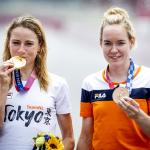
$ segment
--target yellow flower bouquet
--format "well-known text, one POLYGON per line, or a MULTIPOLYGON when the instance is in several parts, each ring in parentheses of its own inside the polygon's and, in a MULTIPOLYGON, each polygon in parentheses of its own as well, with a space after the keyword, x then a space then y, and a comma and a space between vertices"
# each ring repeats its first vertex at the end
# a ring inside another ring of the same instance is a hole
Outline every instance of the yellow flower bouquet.
POLYGON ((32 150, 64 150, 64 145, 63 147, 62 139, 59 137, 49 133, 40 132, 42 133, 38 133, 37 135, 38 136, 33 138, 34 142, 34 145, 32 150))

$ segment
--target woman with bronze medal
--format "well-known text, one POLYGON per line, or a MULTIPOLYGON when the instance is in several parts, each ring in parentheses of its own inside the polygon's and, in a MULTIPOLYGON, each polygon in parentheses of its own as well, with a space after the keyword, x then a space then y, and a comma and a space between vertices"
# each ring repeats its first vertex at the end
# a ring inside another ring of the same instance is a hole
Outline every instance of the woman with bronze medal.
POLYGON ((0 64, 0 149, 7 150, 25 150, 38 149, 39 141, 34 142, 32 137, 42 136, 42 139, 46 141, 47 144, 41 149, 49 149, 53 148, 61 150, 73 150, 74 145, 73 132, 70 110, 69 94, 69 90, 68 85, 65 80, 61 77, 54 74, 48 72, 46 65, 47 49, 44 31, 42 26, 38 19, 31 16, 22 16, 13 20, 9 27, 7 32, 3 55, 3 63, 0 64), (62 142, 57 136, 56 128, 57 120, 61 131, 62 142), (53 137, 53 141, 49 138, 53 137))
POLYGON ((111 8, 106 11, 102 20, 100 38, 100 44, 105 58, 109 65, 104 69, 85 78, 83 82, 82 88, 80 110, 80 114, 83 118, 82 127, 80 136, 77 147, 78 150, 84 150, 82 149, 90 150, 94 149, 95 150, 146 150, 150 149, 150 115, 149 117, 150 109, 150 69, 144 66, 139 66, 135 64, 130 54, 132 49, 135 44, 135 37, 134 30, 129 18, 127 11, 121 8, 115 7, 116 8, 111 8))

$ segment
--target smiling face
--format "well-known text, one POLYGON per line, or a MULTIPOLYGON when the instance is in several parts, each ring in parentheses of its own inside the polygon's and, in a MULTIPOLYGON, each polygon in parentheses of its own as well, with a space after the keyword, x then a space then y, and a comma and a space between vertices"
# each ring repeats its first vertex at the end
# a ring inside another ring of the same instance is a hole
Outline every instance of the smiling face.
POLYGON ((115 67, 122 65, 127 64, 129 63, 130 53, 132 46, 132 44, 128 37, 126 29, 121 25, 106 25, 103 30, 101 45, 102 49, 103 49, 103 53, 106 60, 109 64, 110 65, 117 66, 115 67))
POLYGON ((35 59, 40 46, 39 43, 37 36, 33 31, 27 28, 21 27, 17 27, 13 29, 11 33, 9 44, 10 53, 12 57, 15 56, 20 56, 26 59, 27 63, 27 65, 25 66, 30 67, 28 66, 33 67, 34 65, 35 59))

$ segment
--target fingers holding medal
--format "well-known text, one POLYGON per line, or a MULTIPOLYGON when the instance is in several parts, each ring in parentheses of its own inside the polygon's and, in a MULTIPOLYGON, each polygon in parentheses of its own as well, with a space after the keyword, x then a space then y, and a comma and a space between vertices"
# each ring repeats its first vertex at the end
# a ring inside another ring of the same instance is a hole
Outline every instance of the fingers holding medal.
POLYGON ((119 87, 115 89, 112 96, 115 103, 117 103, 127 114, 130 118, 136 118, 140 111, 140 109, 139 105, 136 101, 129 97, 129 93, 127 88, 121 87, 119 87))
POLYGON ((23 68, 26 64, 26 60, 23 58, 19 56, 15 56, 13 57, 8 60, 4 62, 0 65, 0 70, 4 72, 7 72, 8 69, 8 74, 10 69, 11 71, 14 67, 14 69, 19 69, 23 68))
POLYGON ((0 76, 7 75, 13 71, 14 70, 14 66, 13 63, 12 63, 8 60, 0 64, 0 75, 2 75, 0 76))
POLYGON ((19 69, 23 68, 26 64, 26 60, 23 58, 19 56, 15 56, 6 61, 0 64, 0 78, 1 84, 8 86, 6 85, 10 84, 11 80, 11 74, 15 69, 19 69))

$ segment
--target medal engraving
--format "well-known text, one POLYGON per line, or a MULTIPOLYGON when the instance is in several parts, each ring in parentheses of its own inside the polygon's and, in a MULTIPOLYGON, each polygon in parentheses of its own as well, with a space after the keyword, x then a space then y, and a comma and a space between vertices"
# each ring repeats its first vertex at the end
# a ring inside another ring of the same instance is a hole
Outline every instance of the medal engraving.
POLYGON ((10 61, 11 62, 13 63, 15 68, 18 69, 19 69, 23 68, 26 64, 26 60, 23 58, 19 56, 15 56, 11 58, 10 61))
POLYGON ((115 89, 112 96, 115 103, 118 103, 121 98, 125 97, 129 97, 129 93, 127 89, 123 87, 119 87, 115 89))

